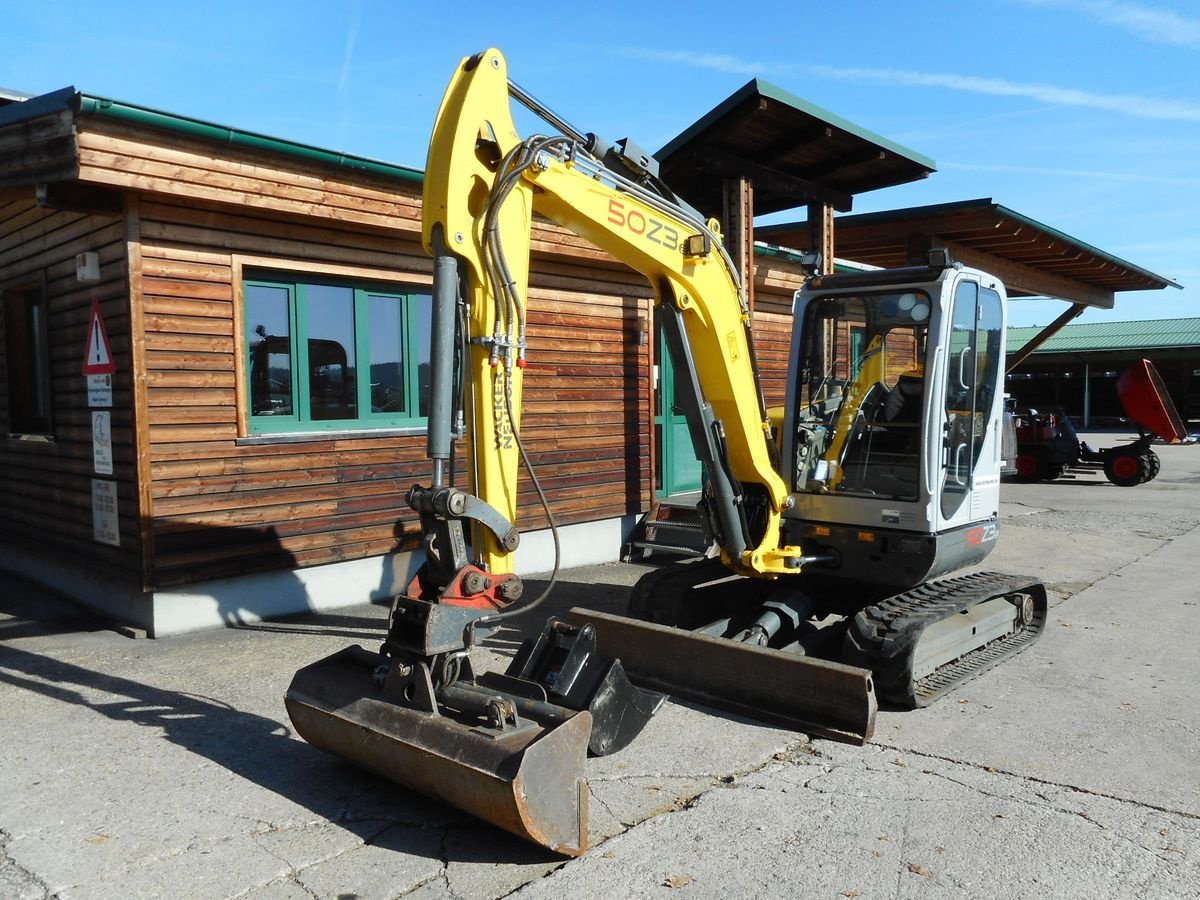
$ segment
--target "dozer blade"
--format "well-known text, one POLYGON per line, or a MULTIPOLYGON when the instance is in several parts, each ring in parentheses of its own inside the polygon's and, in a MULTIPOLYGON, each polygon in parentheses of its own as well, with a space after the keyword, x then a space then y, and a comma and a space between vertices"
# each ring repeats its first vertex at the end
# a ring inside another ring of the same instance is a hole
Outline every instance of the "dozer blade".
POLYGON ((869 670, 586 609, 573 608, 568 616, 573 624, 593 624, 597 637, 599 654, 620 659, 630 678, 636 683, 680 697, 817 736, 862 745, 873 735, 877 705, 869 670))
POLYGON ((286 694, 286 708, 297 731, 308 743, 417 792, 442 801, 523 838, 567 856, 578 856, 587 849, 587 788, 583 773, 591 725, 591 713, 558 709, 553 716, 523 716, 521 726, 504 732, 481 726, 478 720, 416 710, 387 700, 372 674, 387 659, 354 645, 297 671, 286 694))

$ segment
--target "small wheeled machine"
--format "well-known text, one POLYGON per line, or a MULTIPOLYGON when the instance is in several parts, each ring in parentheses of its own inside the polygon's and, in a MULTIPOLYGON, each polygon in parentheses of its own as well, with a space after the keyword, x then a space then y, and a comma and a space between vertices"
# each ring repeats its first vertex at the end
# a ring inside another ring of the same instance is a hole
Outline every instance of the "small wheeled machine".
POLYGON ((1187 439, 1187 431, 1156 369, 1149 360, 1142 359, 1127 369, 1116 382, 1117 395, 1126 415, 1138 428, 1139 437, 1130 443, 1108 448, 1094 449, 1079 439, 1073 424, 1065 414, 1023 410, 1014 414, 1017 438, 1016 479, 1026 481, 1053 480, 1061 476, 1067 468, 1100 469, 1111 484, 1126 487, 1152 481, 1160 472, 1160 459, 1151 446, 1157 438, 1176 444, 1187 439))

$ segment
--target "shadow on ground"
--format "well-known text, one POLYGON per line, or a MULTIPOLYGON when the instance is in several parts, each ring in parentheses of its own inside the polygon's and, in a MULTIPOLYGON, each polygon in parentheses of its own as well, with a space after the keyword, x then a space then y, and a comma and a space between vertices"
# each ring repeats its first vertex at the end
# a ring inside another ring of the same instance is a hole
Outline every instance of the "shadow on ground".
POLYGON ((280 722, 202 695, 162 689, 145 683, 77 665, 0 641, 0 684, 32 692, 62 703, 83 707, 109 719, 155 730, 171 741, 359 836, 363 842, 447 862, 548 862, 559 858, 496 829, 488 829, 479 841, 449 840, 451 833, 481 827, 470 817, 357 769, 294 738, 290 729, 280 722), (446 829, 446 838, 430 850, 429 829, 446 829), (95 699, 99 693, 115 699, 95 699))
POLYGON ((0 642, 30 637, 69 633, 92 632, 111 630, 114 625, 103 617, 78 605, 63 595, 45 586, 8 572, 0 571, 0 642))

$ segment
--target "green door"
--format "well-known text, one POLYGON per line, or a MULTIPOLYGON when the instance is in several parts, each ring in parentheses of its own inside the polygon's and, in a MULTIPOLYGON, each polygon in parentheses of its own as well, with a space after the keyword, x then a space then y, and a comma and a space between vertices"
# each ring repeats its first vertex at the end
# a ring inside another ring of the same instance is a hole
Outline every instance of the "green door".
POLYGON ((655 404, 656 464, 655 480, 656 496, 660 498, 700 490, 702 465, 696 457, 686 420, 681 409, 675 405, 676 384, 675 371, 660 328, 656 325, 655 331, 657 352, 654 390, 655 404))

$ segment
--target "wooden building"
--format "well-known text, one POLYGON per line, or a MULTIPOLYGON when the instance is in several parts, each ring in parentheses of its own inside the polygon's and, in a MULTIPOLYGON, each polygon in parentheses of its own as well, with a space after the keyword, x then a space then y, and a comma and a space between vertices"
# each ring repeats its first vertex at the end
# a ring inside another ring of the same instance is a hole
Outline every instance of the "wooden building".
MULTIPOLYGON (((1048 411, 1062 409, 1082 427, 1124 425, 1126 414, 1116 392, 1117 380, 1129 366, 1144 358, 1152 361, 1181 418, 1193 425, 1200 423, 1200 317, 1174 319, 1084 323, 1068 325, 1040 346, 1010 378, 1008 389, 1021 406, 1048 411)), ((1010 353, 1018 353, 1041 331, 1038 327, 1009 328, 1007 345, 1010 353)))
MULTIPOLYGON (((35 577, 154 634, 387 596, 403 588, 416 564, 417 523, 402 499, 409 484, 427 479, 421 400, 431 265, 419 245, 420 172, 191 120, 66 89, 0 107, 0 478, 0 564, 35 577)), ((654 335, 649 285, 639 276, 570 234, 542 222, 535 230, 524 437, 562 524, 568 565, 615 558, 624 534, 653 497, 654 335)), ((768 394, 782 400, 790 300, 801 270, 786 254, 775 254, 758 272, 757 338, 768 394)), ((542 572, 551 564, 539 506, 523 494, 521 569, 542 572)))
MULTIPOLYGON (((1064 301, 1064 312, 1046 327, 1010 328, 1008 336, 1007 389, 1023 405, 1065 407, 1082 422, 1114 422, 1120 415, 1114 384, 1119 371, 1145 354, 1167 368, 1169 388, 1184 417, 1200 414, 1200 382, 1194 374, 1196 331, 1192 320, 1070 325, 1087 307, 1112 309, 1118 292, 1155 291, 1181 285, 986 198, 973 200, 839 217, 836 221, 838 254, 866 264, 889 268, 921 262, 932 248, 946 249, 956 260, 1000 276, 1010 298, 1034 297, 1064 301)), ((806 247, 814 240, 812 222, 793 222, 759 228, 759 236, 794 247, 806 247)))

